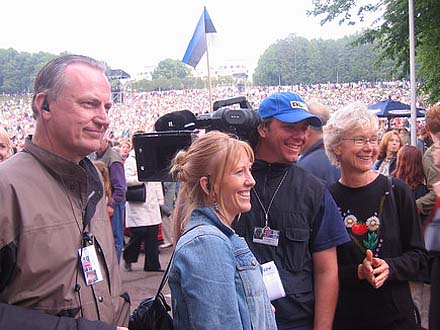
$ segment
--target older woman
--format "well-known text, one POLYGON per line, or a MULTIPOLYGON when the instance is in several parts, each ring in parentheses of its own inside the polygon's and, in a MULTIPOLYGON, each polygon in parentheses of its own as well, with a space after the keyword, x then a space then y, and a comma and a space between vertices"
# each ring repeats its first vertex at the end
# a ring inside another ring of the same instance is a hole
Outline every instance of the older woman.
POLYGON ((403 141, 397 131, 389 131, 384 134, 380 143, 379 148, 378 160, 375 162, 374 167, 379 173, 389 177, 394 170, 395 170, 396 166, 396 161, 397 153, 403 145, 403 141))
POLYGON ((204 135, 191 145, 188 151, 181 151, 175 158, 172 170, 179 182, 179 190, 174 217, 178 240, 170 270, 169 283, 172 297, 174 329, 213 329, 259 329, 276 329, 275 320, 261 274, 261 267, 244 239, 237 236, 231 227, 231 223, 238 214, 251 210, 250 193, 255 183, 250 171, 254 156, 250 146, 223 133, 213 131, 204 135))
POLYGON ((6 130, 1 127, 0 128, 0 162, 1 162, 5 160, 12 155, 12 143, 6 130))
POLYGON ((419 217, 412 192, 406 184, 397 178, 392 179, 371 170, 373 164, 378 154, 378 118, 361 104, 352 104, 333 113, 324 130, 324 138, 326 151, 331 161, 341 167, 341 179, 329 188, 339 208, 352 242, 338 247, 338 256, 340 291, 334 325, 334 330, 347 329, 409 329, 419 329, 416 323, 413 303, 410 292, 408 280, 412 278, 426 265, 427 255, 421 233, 419 217))

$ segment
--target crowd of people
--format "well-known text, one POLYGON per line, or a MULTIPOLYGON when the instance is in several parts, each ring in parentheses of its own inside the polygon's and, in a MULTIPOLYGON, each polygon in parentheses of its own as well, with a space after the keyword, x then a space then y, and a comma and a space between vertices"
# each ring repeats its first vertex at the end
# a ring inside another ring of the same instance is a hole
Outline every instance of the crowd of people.
MULTIPOLYGON (((324 105, 332 112, 344 105, 351 102, 358 101, 368 105, 388 98, 410 104, 409 81, 393 81, 391 82, 375 82, 341 83, 337 84, 333 83, 309 85, 248 87, 243 92, 234 87, 213 87, 213 101, 222 100, 239 96, 245 96, 253 108, 257 109, 262 100, 273 93, 282 91, 298 93, 309 103, 316 103, 324 105)), ((115 141, 132 136, 134 132, 139 131, 149 132, 153 130, 154 123, 161 116, 172 111, 189 110, 195 114, 202 114, 210 111, 208 89, 200 90, 180 90, 131 93, 124 93, 124 103, 115 103, 109 113, 110 119, 109 131, 111 139, 115 141)), ((9 134, 16 148, 22 148, 25 137, 34 131, 35 122, 30 111, 31 95, 25 94, 23 95, 0 95, 0 121, 9 134)), ((423 97, 418 99, 417 107, 426 108, 423 97)), ((403 126, 399 121, 398 125, 403 126)))
MULTIPOLYGON (((121 285, 119 262, 122 257, 126 271, 133 271, 132 264, 137 261, 142 243, 145 251, 144 271, 164 272, 158 257, 160 223, 164 223, 164 241, 175 248, 168 271, 174 329, 259 329, 334 330, 369 329, 414 330, 422 328, 419 314, 423 307, 421 294, 425 280, 431 282, 431 300, 429 308, 429 329, 440 329, 439 305, 440 301, 440 251, 426 251, 422 228, 433 219, 440 204, 440 105, 433 106, 428 112, 419 135, 420 148, 409 146, 405 120, 396 120, 389 129, 365 106, 388 97, 408 103, 409 99, 407 82, 331 84, 247 88, 245 95, 259 115, 256 143, 252 146, 224 132, 212 131, 198 136, 188 149, 179 151, 172 161, 169 171, 178 183, 139 182, 135 155, 130 138, 135 131, 153 131, 157 118, 173 111, 191 109, 195 114, 209 111, 207 91, 170 91, 128 94, 124 103, 112 105, 110 87, 101 64, 86 56, 65 55, 48 62, 36 76, 34 94, 3 98, 0 115, 5 129, 0 129, 0 190, 2 229, 0 240, 0 324, 9 329, 126 329, 129 324, 130 298, 121 285), (127 198, 130 187, 140 187, 139 196, 127 198), (124 218, 131 238, 124 247, 124 218)), ((234 87, 214 89, 215 100, 238 96, 234 87)))

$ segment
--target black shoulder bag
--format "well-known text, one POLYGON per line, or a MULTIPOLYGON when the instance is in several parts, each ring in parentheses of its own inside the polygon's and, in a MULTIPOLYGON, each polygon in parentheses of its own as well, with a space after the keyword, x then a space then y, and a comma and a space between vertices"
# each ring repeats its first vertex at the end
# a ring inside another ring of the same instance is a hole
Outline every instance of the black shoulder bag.
POLYGON ((141 183, 143 184, 132 186, 127 186, 126 195, 126 201, 131 202, 145 202, 146 200, 146 188, 144 183, 141 183))
POLYGON ((162 289, 167 281, 174 254, 174 250, 157 292, 155 296, 143 299, 135 310, 131 313, 129 320, 129 330, 173 330, 173 321, 171 316, 169 313, 171 309, 162 293, 162 289))

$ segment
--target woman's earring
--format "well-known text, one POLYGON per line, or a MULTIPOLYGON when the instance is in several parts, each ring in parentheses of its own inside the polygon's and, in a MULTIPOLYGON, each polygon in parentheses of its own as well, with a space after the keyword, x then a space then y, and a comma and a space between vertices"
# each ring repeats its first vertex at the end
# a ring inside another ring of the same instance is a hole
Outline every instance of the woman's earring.
POLYGON ((217 201, 215 199, 214 202, 213 207, 215 211, 218 211, 219 209, 219 205, 217 201))

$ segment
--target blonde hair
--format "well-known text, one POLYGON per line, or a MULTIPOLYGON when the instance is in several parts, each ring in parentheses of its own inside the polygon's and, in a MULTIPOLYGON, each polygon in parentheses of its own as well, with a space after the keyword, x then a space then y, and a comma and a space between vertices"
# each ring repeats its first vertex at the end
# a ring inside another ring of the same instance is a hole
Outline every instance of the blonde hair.
POLYGON ((170 172, 179 183, 179 188, 174 215, 174 227, 176 240, 179 238, 189 220, 194 209, 203 206, 211 206, 218 202, 218 212, 220 215, 224 214, 225 207, 222 195, 222 184, 225 174, 230 173, 240 160, 240 156, 244 151, 252 163, 254 160, 254 155, 251 147, 245 142, 241 141, 230 135, 216 131, 211 131, 200 137, 191 145, 187 151, 179 151, 173 160, 170 172), (209 193, 208 197, 200 185, 200 179, 207 176, 209 183, 208 187, 209 193))
POLYGON ((2 141, 5 143, 6 147, 9 151, 8 156, 6 157, 10 157, 13 153, 13 147, 12 142, 7 132, 4 128, 0 127, 0 141, 2 141))
POLYGON ((104 193, 108 200, 108 203, 113 203, 112 194, 111 183, 108 168, 106 164, 101 161, 95 161, 94 164, 100 172, 102 176, 104 185, 104 193))
MULTIPOLYGON (((388 144, 392 137, 394 136, 398 138, 400 146, 399 149, 404 145, 403 141, 398 132, 392 130, 387 132, 383 135, 379 145, 379 153, 378 158, 381 159, 386 157, 387 156, 387 152, 388 144)), ((397 151, 395 155, 396 157, 397 153, 397 151)))

